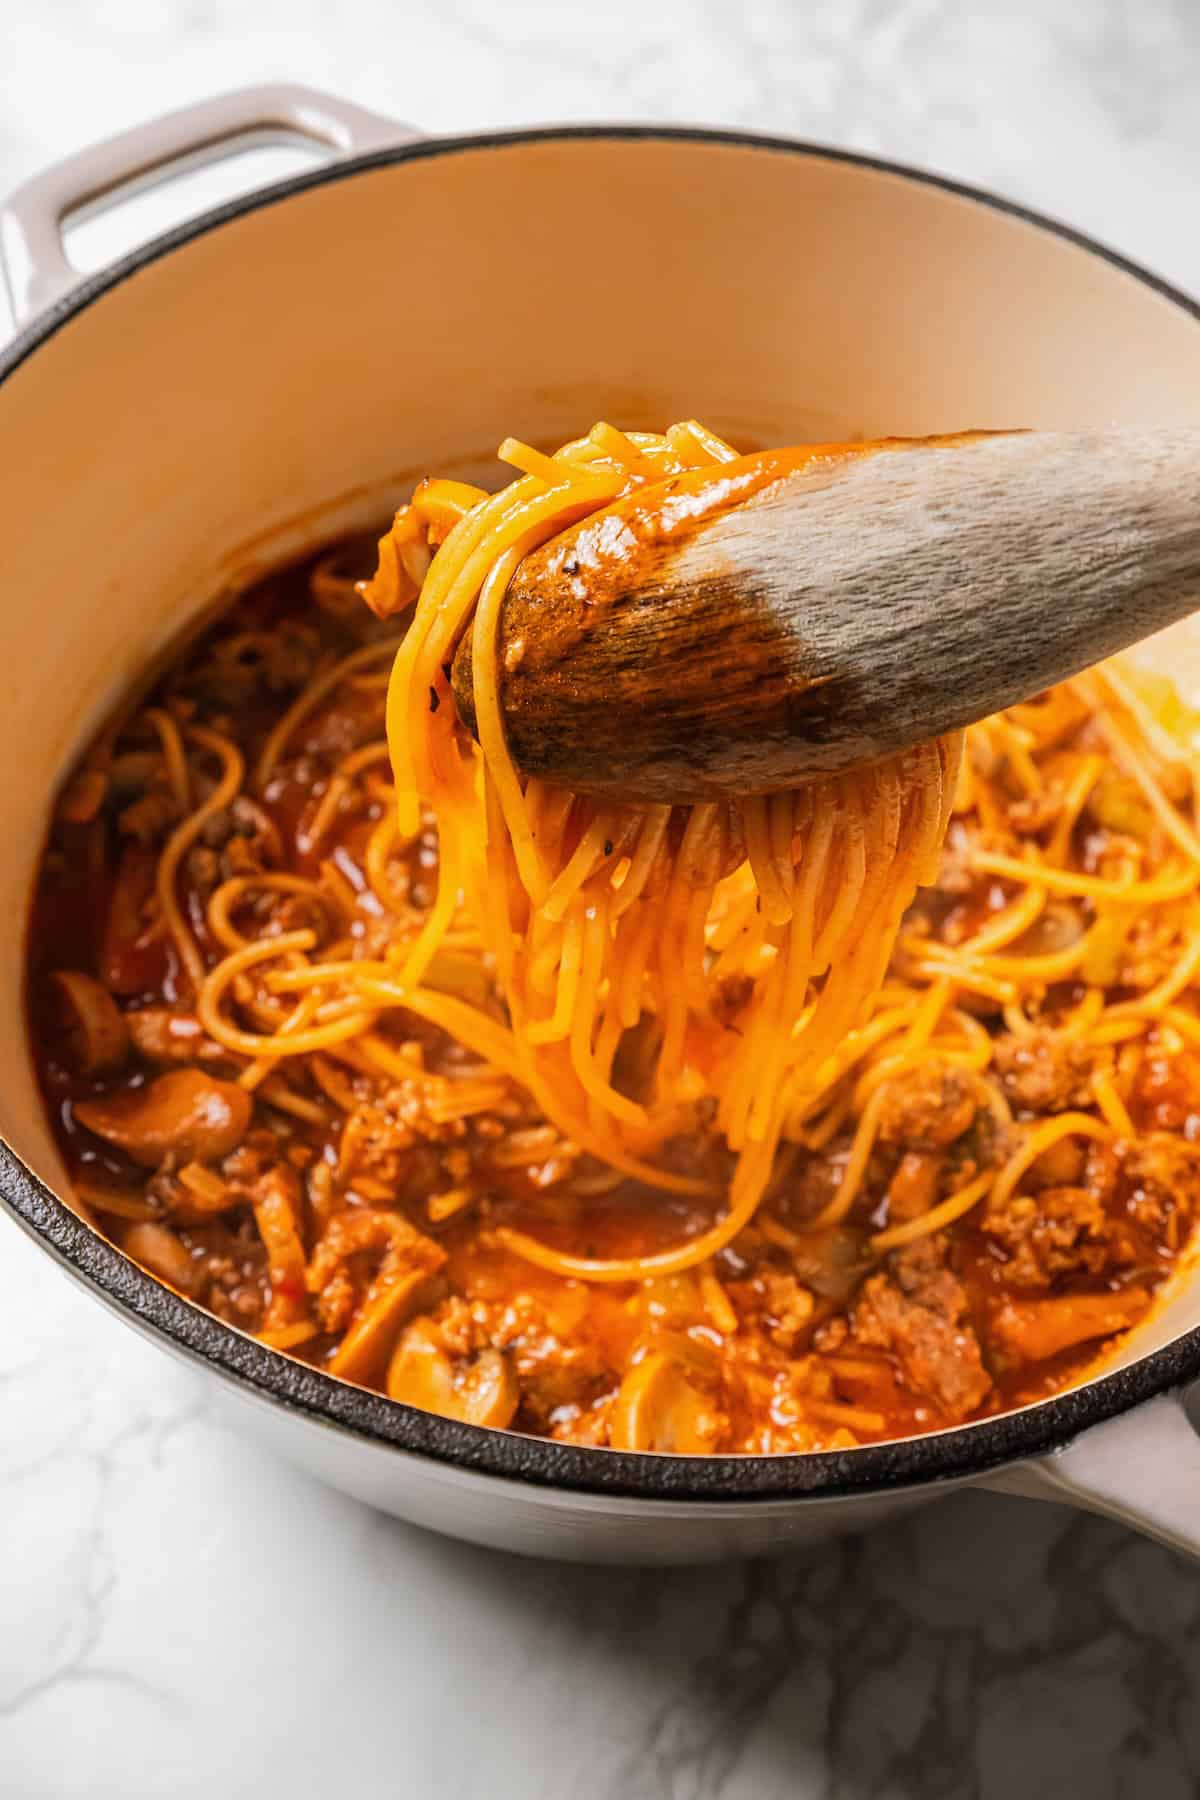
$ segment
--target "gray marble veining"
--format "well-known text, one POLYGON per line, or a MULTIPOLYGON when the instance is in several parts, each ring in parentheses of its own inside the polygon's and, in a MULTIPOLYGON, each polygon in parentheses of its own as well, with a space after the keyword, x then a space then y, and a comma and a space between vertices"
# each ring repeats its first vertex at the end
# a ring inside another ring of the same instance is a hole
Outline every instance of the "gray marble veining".
MULTIPOLYGON (((228 1435, 192 1379, 104 1316, 13 1230, 0 1228, 0 1794, 7 1800, 241 1800, 241 1796, 396 1795, 467 1800, 828 1800, 1183 1800, 1200 1790, 1200 1571, 1109 1525, 1014 1500, 967 1494, 801 1562, 664 1573, 593 1571, 528 1564, 428 1538, 316 1487, 228 1435)), ((122 0, 9 0, 0 13, 0 189, 79 144, 209 91, 280 76, 321 84, 438 131, 561 118, 652 118, 752 125, 871 150, 993 186, 1091 231, 1185 286, 1200 289, 1194 189, 1200 164, 1200 7, 1182 0, 664 0, 584 8, 563 0, 441 0, 440 4, 122 0)))

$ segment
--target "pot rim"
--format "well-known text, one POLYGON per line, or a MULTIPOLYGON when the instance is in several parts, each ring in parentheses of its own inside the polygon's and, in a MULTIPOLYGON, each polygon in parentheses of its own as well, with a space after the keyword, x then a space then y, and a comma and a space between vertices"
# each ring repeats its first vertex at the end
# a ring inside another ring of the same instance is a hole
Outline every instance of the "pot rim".
MULTIPOLYGON (((1081 1431, 1200 1376, 1200 1326, 1121 1368, 1022 1409, 935 1433, 841 1451, 749 1456, 692 1457, 582 1447, 465 1424, 428 1414, 300 1363, 202 1310, 141 1269, 72 1210, 0 1139, 0 1202, 42 1247, 98 1298, 150 1335, 259 1401, 351 1437, 455 1468, 557 1491, 673 1502, 834 1499, 959 1480, 1062 1448, 1081 1431)), ((597 124, 527 128, 419 140, 338 160, 209 209, 87 277, 27 325, 0 356, 0 386, 74 317, 138 271, 227 223, 310 190, 395 164, 557 140, 668 141, 762 150, 840 163, 932 187, 1016 219, 1073 244, 1155 292, 1200 322, 1200 304, 1148 270, 1070 226, 981 188, 898 162, 788 137, 714 128, 597 124)))

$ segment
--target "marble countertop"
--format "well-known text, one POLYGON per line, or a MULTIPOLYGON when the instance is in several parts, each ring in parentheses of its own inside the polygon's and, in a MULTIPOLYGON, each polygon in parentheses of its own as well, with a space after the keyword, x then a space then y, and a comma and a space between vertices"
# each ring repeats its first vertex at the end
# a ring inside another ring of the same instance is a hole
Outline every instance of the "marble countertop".
MULTIPOLYGON (((1200 1788, 1200 1570, 1108 1524, 1029 1502, 969 1493, 798 1562, 692 1571, 599 1571, 532 1564, 436 1540, 322 1489, 229 1434, 193 1377, 113 1322, 13 1229, 0 1223, 0 1794, 7 1800, 242 1800, 242 1796, 402 1795, 413 1800, 913 1800, 1187 1799, 1200 1788)), ((0 28, 0 191, 73 148, 172 105, 257 79, 304 79, 438 131, 554 119, 657 119, 752 125, 890 155, 993 187, 1089 231, 1184 286, 1200 292, 1194 189, 1200 164, 1200 9, 1176 0, 674 0, 581 7, 564 0, 351 1, 130 0, 5 0, 0 28)))

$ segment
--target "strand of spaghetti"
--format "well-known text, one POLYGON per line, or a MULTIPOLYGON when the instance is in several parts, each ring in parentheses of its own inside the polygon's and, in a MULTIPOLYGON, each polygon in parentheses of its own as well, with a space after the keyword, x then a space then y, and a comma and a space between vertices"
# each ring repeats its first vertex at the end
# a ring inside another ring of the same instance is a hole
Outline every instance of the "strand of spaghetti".
MULTIPOLYGON (((1155 1022, 1149 1018, 1127 1017, 1111 1022, 1101 1022, 1092 1027, 1087 1034, 1089 1045, 1093 1047, 1129 1042, 1142 1036, 1153 1027, 1155 1022)), ((1166 1013, 1159 1023, 1160 1029, 1166 1022, 1166 1013)))
POLYGON ((777 924, 786 923, 791 917, 791 901, 782 884, 771 853, 768 823, 768 801, 766 796, 749 796, 743 803, 743 821, 748 857, 763 909, 770 921, 777 924))
POLYGON ((428 969, 432 959, 442 944, 450 924, 460 904, 459 841, 453 834, 442 834, 439 843, 438 885, 435 901, 414 941, 408 948, 402 964, 403 979, 409 987, 418 985, 428 969))
POLYGON ((610 1116, 636 1127, 649 1124, 646 1109, 615 1090, 603 1078, 597 1069, 592 1044, 597 1007, 597 993, 603 972, 604 953, 608 929, 603 902, 588 908, 585 924, 584 947, 579 986, 579 1000, 569 1042, 571 1062, 583 1090, 610 1116))
POLYGON ((191 809, 191 782, 183 742, 178 724, 171 714, 161 707, 148 707, 145 716, 154 727, 159 739, 169 784, 180 812, 186 815, 191 809))
POLYGON ((912 812, 891 868, 873 872, 874 892, 861 903, 867 918, 843 947, 837 963, 829 972, 820 1000, 796 1041, 796 1077, 808 1079, 809 1071, 820 1063, 867 1007, 871 995, 881 985, 903 912, 915 892, 916 872, 927 843, 926 834, 936 823, 937 807, 928 805, 928 795, 917 787, 912 812))
POLYGON ((688 897, 683 876, 681 855, 677 855, 672 868, 667 892, 662 903, 655 945, 656 1007, 663 1029, 658 1058, 656 1086, 659 1101, 674 1101, 687 1024, 687 997, 683 983, 678 978, 678 946, 683 935, 688 897))
POLYGON ((818 1105, 852 1067, 880 1043, 911 1024, 916 1004, 911 998, 904 1006, 890 1008, 879 1013, 866 1024, 851 1032, 837 1052, 814 1072, 813 1095, 818 1105))
POLYGON ((1047 893, 1043 885, 1031 882, 1018 897, 1003 909, 991 923, 953 947, 955 953, 973 961, 1012 942, 1030 928, 1040 915, 1046 903, 1047 893))
POLYGON ((929 1041, 954 992, 954 982, 948 978, 932 984, 920 1002, 904 1038, 904 1048, 909 1051, 919 1050, 929 1041))
POLYGON ((1163 1020, 1167 1023, 1189 1042, 1200 1044, 1200 1019, 1178 1006, 1172 1005, 1164 1009, 1163 1020))
POLYGON ((296 951, 305 952, 315 947, 316 934, 307 928, 251 943, 227 955, 203 980, 197 992, 196 1014, 206 1033, 226 1049, 251 1058, 289 1056, 320 1049, 358 1034, 371 1022, 372 1014, 362 1009, 344 1017, 309 1029, 293 1031, 283 1040, 277 1036, 243 1031, 227 1020, 219 1009, 223 996, 238 976, 266 961, 274 960, 296 951))
POLYGON ((826 1113, 810 1128, 794 1129, 790 1122, 786 1128, 787 1134, 811 1151, 818 1151, 826 1147, 841 1130, 851 1112, 852 1096, 847 1092, 827 1109, 826 1113))
POLYGON ((1106 1019, 1111 1020, 1131 1015, 1150 1018, 1161 1014, 1191 982, 1200 964, 1200 918, 1193 913, 1185 923, 1185 948, 1166 976, 1138 999, 1116 1003, 1107 1008, 1106 1019))
POLYGON ((708 914, 711 902, 711 889, 706 882, 695 887, 685 910, 683 937, 681 947, 681 973, 693 1019, 704 1019, 711 1011, 711 994, 707 980, 705 935, 708 914))
POLYGON ((363 869, 372 892, 385 910, 392 913, 407 903, 411 889, 411 879, 405 870, 402 887, 398 886, 389 869, 389 859, 399 837, 399 820, 395 805, 386 806, 383 815, 372 829, 363 854, 363 869))
POLYGON ((546 918, 556 922, 562 919, 570 902, 593 873, 599 862, 611 859, 612 851, 605 851, 612 825, 608 817, 602 812, 585 830, 574 852, 541 901, 530 890, 530 898, 546 918))
POLYGON ((844 817, 839 829, 844 835, 845 859, 834 902, 811 948, 811 962, 814 970, 819 971, 828 966, 837 953, 845 933, 859 914, 867 877, 867 835, 860 798, 851 792, 852 783, 845 780, 842 784, 844 817))
POLYGON ((615 984, 620 1022, 626 1030, 637 1025, 642 1014, 644 982, 655 933, 654 902, 642 903, 640 912, 627 912, 620 920, 622 954, 616 960, 615 984))
POLYGON ((337 765, 338 772, 352 779, 357 777, 363 770, 377 763, 388 763, 390 759, 390 751, 385 737, 368 742, 360 746, 343 757, 337 765))
POLYGON ((1111 1073, 1102 1067, 1093 1071, 1091 1078, 1091 1088, 1097 1106, 1104 1120, 1118 1137, 1133 1139, 1137 1136, 1136 1128, 1127 1108, 1116 1087, 1111 1073))
POLYGON ((671 807, 659 804, 647 807, 640 827, 627 874, 618 891, 614 909, 614 917, 618 917, 641 898, 663 843, 671 815, 671 807))
POLYGON ((473 687, 478 742, 496 791, 521 879, 533 902, 539 905, 551 887, 543 858, 530 823, 523 788, 508 752, 501 718, 496 643, 501 604, 514 571, 527 551, 557 528, 553 520, 531 529, 495 561, 482 585, 472 627, 473 687))
MULTIPOLYGON (((396 969, 384 960, 363 958, 324 961, 272 972, 263 977, 263 985, 270 994, 288 994, 314 987, 349 985, 378 979, 396 981, 396 969)), ((278 944, 279 939, 258 941, 278 944)))
MULTIPOLYGON (((600 1081, 606 1089, 612 1087, 612 1072, 616 1051, 624 1030, 618 1010, 614 984, 610 983, 593 1055, 593 1063, 600 1081)), ((602 1129, 601 1123, 597 1122, 596 1130, 602 1129)))
POLYGON ((258 873, 232 877, 215 889, 209 899, 206 914, 207 926, 215 940, 228 949, 239 949, 251 941, 232 924, 232 912, 248 893, 258 891, 287 893, 301 895, 314 901, 328 917, 334 910, 342 911, 328 891, 311 878, 278 871, 263 871, 258 873))
MULTIPOLYGON (((446 1077, 432 1074, 426 1069, 420 1057, 399 1048, 375 1032, 368 1032, 354 1048, 360 1056, 367 1073, 377 1069, 403 1081, 415 1081, 425 1086, 444 1084, 446 1077)), ((340 1046, 339 1051, 344 1054, 348 1046, 340 1046)), ((485 1061, 482 1065, 486 1070, 489 1066, 485 1061)))
POLYGON ((297 836, 298 847, 306 854, 311 854, 321 843, 334 822, 343 802, 352 789, 352 783, 339 772, 335 772, 327 783, 312 817, 297 836))
POLYGON ((1029 753, 1029 747, 1033 740, 1032 734, 1012 725, 1001 716, 995 722, 1005 741, 1005 754, 1009 766, 1026 795, 1032 797, 1041 792, 1043 785, 1041 774, 1029 753))
POLYGON ((218 757, 223 764, 221 777, 206 801, 191 813, 175 828, 161 851, 156 872, 156 893, 161 915, 193 987, 198 990, 205 979, 205 960, 195 939, 183 916, 176 891, 176 877, 182 858, 199 837, 209 819, 227 808, 240 792, 244 776, 244 761, 236 745, 223 735, 203 726, 192 725, 187 728, 187 740, 218 757))
MULTIPOLYGON (((320 1004, 318 994, 305 994, 282 1022, 276 1035, 283 1036, 307 1026, 317 1013, 320 1004)), ((260 1057, 244 1069, 238 1078, 239 1085, 249 1091, 254 1091, 278 1065, 281 1059, 276 1055, 260 1057)))
POLYGON ((736 460, 738 453, 725 441, 694 419, 690 419, 668 428, 667 438, 673 447, 683 452, 685 444, 691 447, 691 455, 702 461, 706 459, 718 464, 736 460))
MULTIPOLYGON (((804 848, 800 880, 794 891, 792 916, 782 951, 782 965, 770 975, 761 1014, 774 1026, 772 1038, 764 1048, 763 1079, 749 1093, 749 1106, 738 1126, 746 1138, 759 1140, 765 1147, 780 1135, 791 1096, 785 1092, 790 1064, 812 1058, 811 1023, 814 1011, 805 1012, 816 956, 814 945, 816 897, 820 891, 834 827, 832 809, 818 809, 804 848), (801 1021, 793 1031, 789 1022, 801 1021)), ((743 1041, 740 1060, 744 1081, 753 1071, 756 1058, 749 1042, 743 1041)))
POLYGON ((1097 754, 1083 756, 1062 797, 1060 813, 1053 827, 1047 848, 1047 860, 1053 864, 1061 864, 1066 860, 1072 833, 1083 809, 1104 768, 1104 759, 1097 754))
POLYGON ((299 696, 274 725, 265 742, 255 767, 253 784, 256 791, 262 794, 282 752, 295 730, 346 677, 378 660, 395 655, 397 640, 391 639, 363 647, 340 659, 306 685, 299 696))
POLYGON ((1073 871, 1048 867, 994 852, 972 849, 969 854, 972 866, 981 872, 997 874, 1021 881, 1034 881, 1053 892, 1138 905, 1152 905, 1180 898, 1194 891, 1200 883, 1200 867, 1166 867, 1153 879, 1121 883, 1073 871))
POLYGON ((854 1203, 878 1132, 882 1110, 888 1092, 886 1084, 880 1086, 870 1097, 859 1118, 847 1163, 833 1198, 807 1225, 808 1230, 819 1230, 840 1223, 854 1203))
POLYGON ((444 477, 426 477, 415 490, 411 507, 428 524, 430 541, 436 544, 442 542, 456 523, 480 502, 488 497, 486 489, 444 477))
POLYGON ((1011 981, 999 980, 965 963, 943 961, 928 956, 913 961, 907 971, 911 976, 929 981, 941 980, 950 975, 957 986, 984 998, 1004 1003, 1013 1003, 1017 997, 1017 989, 1011 981))
POLYGON ((1046 1151, 1065 1138, 1076 1135, 1090 1137, 1102 1142, 1110 1141, 1112 1134, 1110 1126, 1088 1114, 1068 1111, 1027 1129, 1022 1143, 997 1174, 991 1198, 991 1209, 998 1212, 1006 1206, 1022 1176, 1046 1151))
POLYGON ((530 1023, 526 1031, 527 1040, 533 1044, 560 1041, 568 1036, 575 1013, 583 956, 584 918, 581 910, 573 910, 563 926, 561 948, 558 952, 558 979, 554 1010, 548 1019, 530 1023))
POLYGON ((1077 1007, 1062 1023, 1059 1029, 1061 1037, 1070 1038, 1089 1035, 1092 1028, 1105 1013, 1105 995, 1099 988, 1090 987, 1077 1007))
POLYGON ((794 791, 785 789, 769 795, 767 810, 769 843, 771 860, 785 893, 790 895, 794 886, 795 872, 794 840, 796 824, 796 804, 794 791))
POLYGON ((993 1047, 992 1035, 981 1020, 956 1006, 951 1011, 946 1021, 947 1025, 952 1024, 959 1035, 980 1050, 985 1050, 990 1054, 993 1047))
POLYGON ((531 996, 549 997, 557 995, 560 966, 566 949, 568 925, 573 919, 577 927, 583 913, 573 905, 565 921, 549 921, 536 913, 529 922, 528 938, 524 959, 523 984, 527 999, 531 996))
MULTIPOLYGON (((963 955, 952 949, 928 941, 922 947, 925 960, 947 974, 960 974, 965 983, 968 973, 998 976, 1025 988, 1044 986, 1063 979, 1074 972, 1086 958, 1094 927, 1073 944, 1060 951, 1028 956, 1007 956, 1000 954, 986 954, 976 959, 974 954, 963 955)), ((971 950, 969 943, 964 949, 971 950)))
POLYGON ((604 1284, 653 1280, 694 1268, 714 1257, 738 1236, 755 1212, 760 1195, 752 1183, 746 1183, 746 1191, 736 1204, 732 1204, 724 1218, 704 1233, 687 1240, 674 1249, 631 1258, 591 1259, 558 1250, 522 1232, 506 1227, 497 1228, 495 1236, 505 1249, 538 1267, 568 1279, 578 1279, 604 1284))
POLYGON ((1137 784, 1166 834, 1191 862, 1200 864, 1200 840, 1182 818, 1177 807, 1167 798, 1152 771, 1113 718, 1098 704, 1095 711, 1094 724, 1119 766, 1137 784))
POLYGON ((328 1129, 332 1123, 328 1109, 306 1096, 301 1095, 288 1088, 279 1076, 269 1076, 263 1082, 258 1091, 266 1102, 277 1109, 323 1129, 328 1129))
POLYGON ((995 1170, 988 1170, 921 1216, 888 1228, 873 1235, 869 1241, 872 1250, 880 1254, 941 1230, 965 1216, 987 1195, 996 1178, 995 1170))
POLYGON ((779 1053, 786 1043, 783 1004, 788 970, 778 958, 763 983, 734 1067, 734 1076, 729 1080, 719 1106, 719 1123, 730 1147, 741 1152, 752 1139, 762 1140, 764 1129, 761 1117, 755 1118, 755 1072, 762 1074, 760 1092, 769 1092, 771 1072, 778 1078, 779 1053), (766 1064, 775 1062, 775 1069, 768 1072, 766 1064), (777 1053, 772 1056, 773 1044, 777 1053))
POLYGON ((1185 747, 1162 725, 1115 662, 1111 661, 1094 666, 1090 673, 1093 681, 1105 687, 1123 709, 1130 714, 1138 730, 1159 760, 1171 765, 1177 765, 1187 761, 1185 747))

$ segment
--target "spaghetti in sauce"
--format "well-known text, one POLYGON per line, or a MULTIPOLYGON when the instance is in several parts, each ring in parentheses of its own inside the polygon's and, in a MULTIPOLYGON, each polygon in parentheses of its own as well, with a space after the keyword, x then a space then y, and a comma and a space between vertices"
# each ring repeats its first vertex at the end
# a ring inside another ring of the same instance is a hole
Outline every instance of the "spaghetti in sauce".
POLYGON ((213 629, 103 731, 60 794, 39 878, 29 942, 30 1023, 44 1092, 81 1209, 162 1280, 280 1349, 429 1410, 576 1442, 684 1452, 803 1452, 925 1431, 1037 1398, 1072 1382, 1143 1316, 1188 1245, 1200 1188, 1200 849, 1189 720, 1171 690, 1110 664, 949 739, 846 776, 734 805, 618 806, 520 779, 503 746, 495 652, 498 606, 520 556, 570 523, 642 486, 736 475, 736 452, 692 422, 659 437, 600 427, 552 456, 506 444, 519 478, 494 497, 456 482, 424 482, 381 543, 364 608, 355 581, 372 567, 364 545, 346 544, 241 593, 213 629), (470 631, 477 743, 456 719, 448 663, 470 631))

